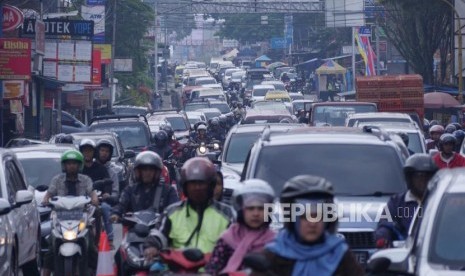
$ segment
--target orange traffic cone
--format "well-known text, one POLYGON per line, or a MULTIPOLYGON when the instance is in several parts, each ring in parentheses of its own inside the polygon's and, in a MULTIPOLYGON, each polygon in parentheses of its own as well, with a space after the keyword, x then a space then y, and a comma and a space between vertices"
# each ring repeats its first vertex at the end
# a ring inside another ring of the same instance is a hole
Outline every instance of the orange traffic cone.
POLYGON ((101 231, 100 239, 98 251, 98 258, 97 271, 96 275, 99 276, 112 276, 116 275, 116 266, 115 266, 113 257, 107 235, 105 231, 101 231))

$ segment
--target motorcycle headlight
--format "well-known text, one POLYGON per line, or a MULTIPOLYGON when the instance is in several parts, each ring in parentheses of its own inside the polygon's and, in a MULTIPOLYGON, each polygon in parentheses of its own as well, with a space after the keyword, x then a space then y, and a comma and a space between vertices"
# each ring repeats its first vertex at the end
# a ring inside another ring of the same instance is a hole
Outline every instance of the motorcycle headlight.
POLYGON ((73 230, 65 230, 63 233, 63 239, 66 240, 71 241, 76 239, 77 237, 77 232, 73 230))
POLYGON ((207 150, 205 146, 201 146, 200 148, 199 146, 199 153, 204 154, 205 154, 207 150))
POLYGON ((220 148, 218 143, 214 143, 213 146, 214 150, 219 150, 219 148, 220 148))

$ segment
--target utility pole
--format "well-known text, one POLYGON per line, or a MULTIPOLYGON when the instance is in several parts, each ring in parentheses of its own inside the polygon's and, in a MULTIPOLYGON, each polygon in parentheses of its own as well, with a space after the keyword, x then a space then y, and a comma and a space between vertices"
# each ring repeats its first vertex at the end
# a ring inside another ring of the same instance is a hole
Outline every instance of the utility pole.
POLYGON ((355 32, 358 31, 358 28, 354 27, 352 27, 352 90, 355 91, 356 73, 355 47, 355 32))
POLYGON ((114 103, 116 99, 116 84, 114 78, 114 65, 115 61, 116 41, 116 27, 117 7, 117 0, 113 0, 113 26, 112 33, 111 54, 110 72, 109 76, 110 80, 109 80, 111 95, 110 107, 112 108, 114 103))
POLYGON ((379 32, 378 30, 379 26, 377 25, 375 25, 375 30, 376 48, 376 58, 377 64, 376 68, 376 73, 379 77, 380 73, 380 49, 379 32))
POLYGON ((154 52, 155 50, 154 57, 154 94, 158 93, 158 75, 157 77, 158 71, 158 48, 157 29, 157 5, 157 1, 155 1, 154 8, 155 12, 154 21, 154 41, 155 39, 154 48, 154 52))

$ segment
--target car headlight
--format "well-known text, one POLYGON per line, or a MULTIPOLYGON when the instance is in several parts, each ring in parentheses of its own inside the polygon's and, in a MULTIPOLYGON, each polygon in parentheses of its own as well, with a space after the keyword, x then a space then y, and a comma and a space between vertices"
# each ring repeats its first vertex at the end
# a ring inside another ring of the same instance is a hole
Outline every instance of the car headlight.
POLYGON ((220 148, 218 143, 214 143, 213 146, 214 150, 219 150, 219 148, 220 148))
POLYGON ((199 153, 203 154, 207 153, 205 152, 207 151, 205 146, 200 146, 199 149, 199 153))
POLYGON ((63 233, 63 239, 66 240, 71 241, 76 239, 77 238, 77 234, 76 231, 72 230, 65 230, 63 233))

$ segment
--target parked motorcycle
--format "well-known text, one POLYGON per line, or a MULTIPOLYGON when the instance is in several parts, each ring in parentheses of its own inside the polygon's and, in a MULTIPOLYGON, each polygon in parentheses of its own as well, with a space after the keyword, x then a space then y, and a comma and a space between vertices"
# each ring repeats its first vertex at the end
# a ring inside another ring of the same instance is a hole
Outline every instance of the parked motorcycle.
POLYGON ((118 275, 143 275, 148 272, 153 262, 147 262, 144 257, 144 250, 143 246, 145 241, 150 232, 150 230, 154 228, 159 215, 153 211, 146 210, 137 212, 124 214, 122 218, 122 225, 129 230, 124 235, 119 250, 121 261, 118 268, 118 275))
POLYGON ((55 266, 55 275, 87 275, 89 271, 88 262, 89 258, 88 253, 88 248, 95 245, 91 237, 90 231, 94 231, 94 220, 93 215, 96 208, 90 205, 91 197, 81 196, 75 197, 54 197, 49 201, 53 210, 51 213, 51 235, 52 249, 54 254, 55 266))

